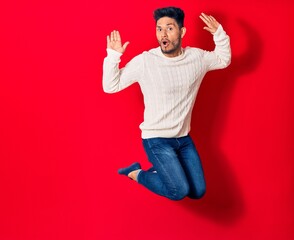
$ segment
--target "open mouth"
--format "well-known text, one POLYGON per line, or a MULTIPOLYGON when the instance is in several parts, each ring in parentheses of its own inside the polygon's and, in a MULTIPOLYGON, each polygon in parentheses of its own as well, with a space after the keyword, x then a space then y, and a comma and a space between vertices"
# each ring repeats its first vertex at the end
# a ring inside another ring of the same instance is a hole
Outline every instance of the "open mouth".
POLYGON ((161 42, 163 46, 164 47, 168 47, 169 43, 169 41, 167 40, 162 40, 161 42))

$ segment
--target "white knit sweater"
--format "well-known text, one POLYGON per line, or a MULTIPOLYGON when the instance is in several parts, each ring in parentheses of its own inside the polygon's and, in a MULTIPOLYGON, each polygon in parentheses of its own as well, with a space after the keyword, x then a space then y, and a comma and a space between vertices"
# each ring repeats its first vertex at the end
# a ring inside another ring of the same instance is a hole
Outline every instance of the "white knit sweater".
POLYGON ((144 114, 144 121, 139 125, 142 132, 142 138, 164 137, 166 138, 186 136, 190 130, 191 115, 194 103, 202 80, 207 71, 224 68, 230 64, 231 56, 230 41, 221 24, 213 36, 215 47, 214 51, 205 51, 201 49, 188 47, 184 48, 181 55, 176 57, 170 58, 164 56, 159 47, 146 51, 135 57, 123 68, 119 69, 120 58, 122 54, 111 49, 107 49, 108 56, 104 59, 103 70, 103 88, 106 93, 114 93, 120 91, 134 83, 138 82, 141 88, 144 98, 145 109, 144 114))

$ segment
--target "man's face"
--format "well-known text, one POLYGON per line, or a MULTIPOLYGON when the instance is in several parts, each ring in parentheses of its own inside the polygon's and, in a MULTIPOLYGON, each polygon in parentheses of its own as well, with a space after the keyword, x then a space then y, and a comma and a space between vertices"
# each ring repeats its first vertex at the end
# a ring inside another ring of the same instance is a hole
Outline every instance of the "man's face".
POLYGON ((156 28, 156 33, 157 39, 161 48, 161 50, 166 56, 170 57, 174 57, 180 54, 181 50, 181 40, 184 35, 185 31, 185 29, 184 28, 180 29, 175 19, 167 17, 162 17, 157 21, 156 28))

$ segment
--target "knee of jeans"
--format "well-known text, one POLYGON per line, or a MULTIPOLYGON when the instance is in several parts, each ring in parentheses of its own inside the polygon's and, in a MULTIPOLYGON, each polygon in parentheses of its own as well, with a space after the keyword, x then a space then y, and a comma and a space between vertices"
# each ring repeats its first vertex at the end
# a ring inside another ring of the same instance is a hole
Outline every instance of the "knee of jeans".
POLYGON ((178 186, 170 190, 169 200, 170 199, 176 201, 181 200, 186 197, 189 193, 189 185, 186 183, 181 184, 183 185, 178 185, 178 186))
POLYGON ((198 190, 194 192, 190 192, 189 197, 190 198, 195 199, 199 199, 203 197, 205 195, 206 191, 206 187, 204 185, 203 187, 196 189, 198 190))

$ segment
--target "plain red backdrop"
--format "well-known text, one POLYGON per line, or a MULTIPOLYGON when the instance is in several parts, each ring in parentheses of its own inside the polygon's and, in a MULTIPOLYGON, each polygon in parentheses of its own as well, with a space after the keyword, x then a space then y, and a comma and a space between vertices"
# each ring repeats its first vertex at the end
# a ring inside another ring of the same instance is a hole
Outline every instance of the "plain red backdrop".
POLYGON ((195 1, 134 1, 84 1, 80 0, 22 1, 1 1, 0 7, 0 182, 0 239, 6 240, 111 239, 167 239, 171 240, 192 239, 252 239, 265 240, 280 239, 287 240, 294 239, 293 146, 293 84, 293 1, 281 0, 232 1, 227 0, 195 1), (185 200, 176 202, 157 196, 140 186, 117 174, 118 168, 139 160, 146 169, 149 165, 143 150, 138 125, 142 122, 143 106, 142 97, 138 85, 134 85, 122 92, 112 95, 105 94, 102 89, 102 63, 106 53, 106 35, 114 29, 120 30, 124 41, 131 41, 122 61, 122 66, 137 54, 157 46, 152 11, 156 8, 171 5, 180 6, 186 13, 186 26, 188 30, 183 46, 196 46, 209 50, 213 49, 212 37, 202 29, 204 25, 198 17, 201 12, 212 14, 220 21, 231 38, 233 56, 231 65, 227 69, 208 73, 201 87, 194 110, 191 133, 202 159, 207 181, 207 195, 199 201, 185 200))

